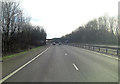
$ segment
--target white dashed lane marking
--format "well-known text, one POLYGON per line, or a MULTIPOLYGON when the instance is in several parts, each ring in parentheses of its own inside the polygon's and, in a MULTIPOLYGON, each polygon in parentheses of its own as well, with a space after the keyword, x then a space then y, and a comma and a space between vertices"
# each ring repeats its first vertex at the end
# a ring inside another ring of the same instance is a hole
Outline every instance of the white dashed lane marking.
POLYGON ((78 67, 73 63, 74 68, 77 70, 78 70, 78 67))
POLYGON ((66 52, 65 55, 68 55, 66 52))

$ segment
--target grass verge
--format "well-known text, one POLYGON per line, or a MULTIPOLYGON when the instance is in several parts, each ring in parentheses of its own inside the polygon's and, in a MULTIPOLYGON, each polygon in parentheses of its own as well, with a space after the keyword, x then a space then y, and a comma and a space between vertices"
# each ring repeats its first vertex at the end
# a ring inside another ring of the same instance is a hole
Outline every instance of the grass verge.
POLYGON ((4 60, 10 58, 24 54, 28 52, 29 51, 33 51, 41 47, 40 45, 39 47, 38 47, 28 50, 21 52, 10 55, 6 56, 0 58, 0 60, 4 60))

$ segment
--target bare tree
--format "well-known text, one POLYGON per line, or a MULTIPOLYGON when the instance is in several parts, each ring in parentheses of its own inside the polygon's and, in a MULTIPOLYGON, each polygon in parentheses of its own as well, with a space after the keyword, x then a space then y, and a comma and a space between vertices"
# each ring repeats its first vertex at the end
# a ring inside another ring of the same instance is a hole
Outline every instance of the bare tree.
POLYGON ((44 40, 44 44, 46 40, 46 32, 40 27, 32 26, 30 23, 30 17, 25 17, 21 8, 20 7, 20 3, 11 1, 8 1, 6 0, 1 2, 1 13, 0 18, 1 16, 0 22, 1 22, 0 26, 1 24, 2 36, 2 48, 3 54, 11 53, 18 52, 20 48, 21 49, 23 50, 29 48, 30 45, 33 45, 34 46, 43 40, 44 40))
POLYGON ((110 32, 114 33, 113 34, 117 32, 116 29, 118 25, 117 24, 117 18, 115 17, 109 17, 109 20, 110 32))
POLYGON ((2 25, 1 23, 2 27, 2 32, 3 36, 2 37, 3 43, 2 47, 3 45, 3 51, 8 52, 12 49, 9 48, 13 46, 12 43, 13 45, 13 39, 10 38, 12 38, 16 35, 16 31, 17 33, 22 31, 22 24, 29 22, 28 21, 28 19, 24 17, 23 16, 22 10, 21 10, 19 6, 20 6, 18 2, 7 1, 7 0, 6 1, 2 1, 2 11, 1 9, 2 16, 1 14, 2 20, 2 25))
POLYGON ((20 18, 22 18, 18 16, 21 15, 21 11, 19 7, 19 3, 6 1, 3 1, 2 4, 2 29, 3 37, 2 35, 3 45, 3 50, 7 52, 10 51, 10 48, 12 44, 11 42, 13 42, 9 40, 11 40, 11 38, 16 31, 19 31, 16 29, 19 29, 17 24, 19 21, 20 18))

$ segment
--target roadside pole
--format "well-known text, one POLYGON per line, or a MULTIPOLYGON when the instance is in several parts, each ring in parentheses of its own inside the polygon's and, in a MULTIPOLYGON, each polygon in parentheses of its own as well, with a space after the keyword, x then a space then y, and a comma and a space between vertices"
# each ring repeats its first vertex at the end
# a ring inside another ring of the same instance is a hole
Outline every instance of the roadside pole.
POLYGON ((2 31, 1 33, 2 25, 2 19, 1 21, 2 16, 1 12, 2 6, 2 2, 0 0, 0 79, 2 79, 2 31))
MULTIPOLYGON (((120 0, 118 3, 118 32, 120 35, 120 0)), ((120 84, 120 62, 118 60, 118 80, 119 84, 120 84)), ((120 46, 120 40, 119 42, 120 37, 118 37, 118 46, 120 46)), ((119 49, 118 53, 120 51, 119 49)))

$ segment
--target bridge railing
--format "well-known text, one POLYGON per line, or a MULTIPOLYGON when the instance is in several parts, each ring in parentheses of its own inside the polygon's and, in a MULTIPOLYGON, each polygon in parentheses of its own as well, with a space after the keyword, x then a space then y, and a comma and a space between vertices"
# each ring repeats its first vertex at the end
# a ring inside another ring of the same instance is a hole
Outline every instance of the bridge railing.
POLYGON ((114 46, 108 46, 98 45, 86 44, 72 43, 68 43, 67 45, 78 47, 90 50, 99 52, 103 53, 108 54, 119 56, 120 56, 120 47, 116 46, 112 47, 114 46))

